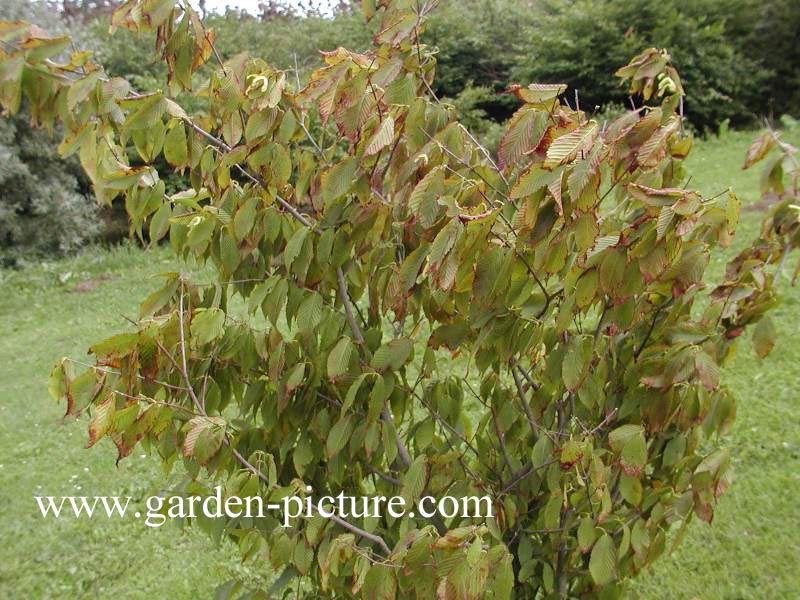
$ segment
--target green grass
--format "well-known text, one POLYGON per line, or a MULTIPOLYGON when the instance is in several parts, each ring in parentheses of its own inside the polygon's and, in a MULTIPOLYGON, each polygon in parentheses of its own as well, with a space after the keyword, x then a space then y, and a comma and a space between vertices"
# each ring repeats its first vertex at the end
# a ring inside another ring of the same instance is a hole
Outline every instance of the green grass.
MULTIPOLYGON (((155 459, 144 458, 140 449, 115 467, 115 448, 106 440, 93 450, 85 450, 86 421, 62 418, 63 407, 55 405, 46 394, 46 378, 53 361, 64 354, 80 360, 89 344, 126 327, 124 315, 135 315, 137 304, 156 284, 150 276, 178 266, 167 248, 149 252, 126 247, 107 251, 92 249, 70 259, 36 266, 24 271, 0 271, 0 462, 0 596, 14 598, 181 598, 210 597, 217 584, 234 577, 262 584, 271 574, 242 566, 232 545, 215 546, 202 532, 168 523, 159 529, 147 529, 139 519, 41 519, 33 495, 130 495, 140 502, 165 480, 155 459), (77 283, 89 281, 93 290, 74 292, 77 283)), ((712 527, 696 522, 682 545, 646 572, 632 585, 633 595, 645 598, 686 598, 721 599, 794 597, 800 587, 800 514, 794 492, 800 488, 800 428, 793 414, 800 389, 800 339, 796 338, 800 291, 783 279, 784 302, 774 313, 781 335, 776 352, 759 362, 745 340, 724 379, 739 397, 738 422, 723 443, 731 449, 735 470, 734 485, 721 501, 712 527)), ((731 184, 747 206, 758 200, 758 173, 739 169, 752 133, 737 133, 699 143, 687 165, 694 176, 691 185, 710 197, 731 184)), ((737 239, 728 257, 754 237, 763 213, 745 211, 737 239)), ((726 257, 719 257, 711 268, 719 275, 726 257)), ((800 141, 796 132, 789 141, 800 141)))
MULTIPOLYGON (((781 283, 782 303, 772 314, 779 332, 778 344, 772 354, 762 361, 757 359, 747 339, 739 345, 737 355, 724 373, 723 380, 737 395, 737 421, 723 442, 731 451, 734 470, 734 484, 721 500, 712 525, 696 521, 682 545, 670 556, 662 558, 634 584, 633 588, 643 598, 700 598, 704 599, 796 598, 800 587, 800 511, 795 493, 800 489, 800 426, 798 422, 800 390, 800 341, 797 323, 800 316, 800 287, 790 287, 789 276, 797 261, 796 255, 789 263, 781 283)), ((694 175, 691 184, 707 195, 715 194, 729 185, 733 187, 745 206, 754 204, 759 198, 758 181, 760 169, 741 171, 745 151, 753 136, 751 132, 730 132, 722 140, 713 139, 700 143, 688 160, 687 169, 694 175)), ((722 273, 725 260, 746 246, 757 234, 763 215, 762 211, 744 210, 734 245, 723 257, 718 257, 711 266, 715 274, 722 273)), ((796 145, 800 142, 800 133, 796 129, 785 138, 796 145)))
POLYGON ((135 316, 137 303, 157 282, 149 280, 153 274, 176 267, 168 250, 146 251, 124 248, 108 251, 90 250, 77 257, 19 272, 0 273, 0 399, 0 539, 0 598, 182 598, 211 597, 214 587, 234 577, 253 579, 256 574, 240 565, 234 548, 224 543, 219 549, 200 531, 188 527, 184 532, 171 522, 158 529, 146 528, 139 518, 41 518, 33 495, 129 495, 140 502, 165 481, 157 461, 145 457, 139 449, 115 468, 115 449, 107 439, 91 450, 86 450, 86 421, 62 418, 64 408, 47 397, 45 379, 50 364, 62 354, 81 360, 88 344, 126 327, 123 315, 135 316), (76 283, 90 281, 100 283, 94 291, 74 292, 76 283))

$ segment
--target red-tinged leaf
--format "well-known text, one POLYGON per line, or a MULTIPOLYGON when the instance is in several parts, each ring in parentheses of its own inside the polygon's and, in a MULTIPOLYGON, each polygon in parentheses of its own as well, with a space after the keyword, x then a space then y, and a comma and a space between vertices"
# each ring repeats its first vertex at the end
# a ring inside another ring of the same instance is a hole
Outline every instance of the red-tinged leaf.
POLYGON ((548 112, 524 107, 511 118, 506 133, 503 137, 498 151, 500 168, 506 168, 512 166, 524 155, 538 147, 547 130, 548 112))
POLYGON ((524 102, 532 104, 545 104, 553 101, 566 90, 567 84, 538 84, 534 83, 524 87, 517 84, 510 86, 508 90, 524 102))
POLYGON ((697 375, 703 385, 709 390, 717 389, 719 386, 720 373, 719 366, 712 357, 705 352, 701 351, 695 357, 695 364, 697 375))
POLYGON ((392 143, 394 136, 394 119, 390 116, 386 116, 379 125, 372 137, 367 144, 364 153, 367 156, 376 154, 383 149, 392 143))
POLYGON ((770 316, 764 316, 758 322, 754 331, 752 340, 754 349, 759 358, 765 358, 771 352, 774 347, 777 335, 776 329, 770 316))
POLYGON ((755 139, 747 150, 745 161, 742 168, 746 169, 750 167, 763 159, 777 143, 773 132, 764 132, 755 139))
POLYGON ((552 168, 569 163, 577 158, 583 160, 587 157, 598 134, 599 130, 596 122, 590 120, 590 122, 576 129, 565 135, 556 138, 549 146, 544 164, 544 168, 552 168))
POLYGON ((108 433, 111 429, 115 412, 116 396, 112 390, 103 402, 95 406, 95 411, 92 420, 89 425, 88 430, 89 439, 86 447, 88 448, 94 445, 108 433))
POLYGON ((632 436, 627 440, 622 448, 620 463, 624 472, 628 475, 634 477, 639 477, 642 473, 647 462, 647 445, 644 435, 642 432, 632 436))
POLYGON ((206 464, 221 448, 225 435, 225 420, 220 417, 211 417, 199 416, 189 421, 187 433, 183 445, 183 457, 192 458, 202 465, 206 464))

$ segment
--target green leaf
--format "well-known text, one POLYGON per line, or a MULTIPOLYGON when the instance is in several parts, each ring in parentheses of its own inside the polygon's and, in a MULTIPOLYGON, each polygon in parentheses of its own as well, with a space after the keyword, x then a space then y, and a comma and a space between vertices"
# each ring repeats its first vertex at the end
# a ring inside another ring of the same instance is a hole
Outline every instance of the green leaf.
POLYGON ((425 488, 427 480, 427 457, 423 454, 415 459, 409 467, 402 480, 401 495, 406 500, 406 504, 410 505, 417 501, 420 497, 425 488))
POLYGON ((187 164, 188 156, 188 146, 184 126, 182 122, 178 121, 174 121, 165 138, 163 149, 164 157, 171 166, 178 167, 182 167, 187 164))
POLYGON ((306 227, 301 227, 294 233, 287 243, 283 256, 285 266, 289 268, 294 261, 299 256, 306 238, 308 235, 309 231, 306 227))
POLYGON ((348 192, 353 185, 358 166, 357 160, 353 157, 348 157, 326 171, 322 176, 321 181, 323 192, 326 202, 330 202, 338 198, 348 192))
POLYGON ((598 288, 598 274, 596 269, 592 269, 582 275, 576 284, 575 297, 576 304, 580 308, 585 308, 591 304, 595 299, 598 288))
POLYGON ((178 288, 179 283, 177 276, 169 276, 165 284, 160 288, 152 293, 144 300, 140 306, 139 313, 140 318, 145 318, 151 316, 165 306, 174 295, 178 288))
POLYGON ((373 368, 379 371, 384 371, 388 369, 395 370, 399 370, 407 361, 413 349, 413 341, 406 338, 400 338, 391 341, 384 345, 376 351, 370 363, 373 368))
POLYGON ((361 592, 362 600, 395 600, 397 591, 397 585, 393 569, 379 564, 373 564, 370 568, 365 577, 361 592))
POLYGON ((131 111, 128 116, 125 122, 125 129, 129 130, 146 129, 152 127, 156 122, 161 120, 167 106, 161 93, 157 92, 130 100, 126 100, 121 103, 123 107, 131 111))
POLYGON ((170 204, 165 202, 156 212, 151 219, 149 229, 149 236, 151 243, 155 243, 165 236, 169 230, 170 224, 170 220, 172 216, 172 209, 170 204))
POLYGON ((578 547, 583 554, 589 552, 596 538, 595 522, 593 518, 589 516, 583 516, 580 521, 577 532, 578 547))
POLYGON ((98 70, 88 74, 74 82, 69 88, 67 95, 67 105, 70 110, 74 110, 76 106, 84 100, 95 90, 97 83, 100 79, 101 72, 98 70))
POLYGON ((253 227, 256 216, 256 212, 259 202, 258 197, 250 197, 244 203, 235 213, 233 221, 233 229, 237 240, 243 240, 249 234, 253 227))
POLYGON ((617 569, 617 550, 612 537, 605 532, 595 544, 590 556, 589 567, 590 573, 592 578, 597 585, 607 585, 616 579, 617 569))
POLYGON ((352 423, 352 415, 345 415, 337 421, 328 433, 326 444, 326 449, 328 458, 335 458, 348 442, 352 433, 353 426, 352 423))
POLYGON ((368 373, 361 373, 350 386, 341 409, 342 414, 346 414, 353 405, 359 390, 364 381, 372 374, 368 373))
POLYGON ((609 446, 616 452, 621 452, 627 441, 639 435, 644 436, 644 430, 640 425, 632 424, 627 424, 619 427, 610 432, 609 437, 609 446))
POLYGON ((526 172, 521 175, 511 191, 511 198, 514 199, 532 195, 542 189, 546 188, 554 181, 562 176, 562 170, 547 170, 538 164, 533 164, 526 172))
POLYGON ((428 253, 430 247, 428 243, 423 243, 406 257, 401 266, 399 272, 401 288, 405 294, 414 286, 421 267, 428 253))
POLYGON ((138 334, 134 333, 122 333, 111 337, 90 347, 90 353, 94 354, 101 357, 120 357, 128 355, 136 346, 139 340, 138 334))
POLYGON ((604 292, 613 297, 618 297, 621 288, 625 278, 627 264, 625 254, 619 250, 611 249, 606 252, 599 267, 599 278, 600 284, 604 292))
POLYGON ((225 314, 220 308, 211 308, 209 309, 199 309, 192 319, 190 329, 192 337, 198 344, 207 344, 221 337, 224 332, 225 314))
POLYGON ((562 378, 565 386, 568 391, 574 391, 579 388, 588 371, 592 355, 592 338, 588 336, 572 336, 569 341, 562 364, 562 378))
POLYGON ((96 405, 94 415, 88 429, 89 440, 86 447, 88 448, 92 446, 110 432, 115 412, 116 401, 115 395, 112 391, 101 404, 96 405))
POLYGON ((69 382, 66 373, 66 364, 65 359, 60 359, 54 366, 48 379, 48 392, 53 400, 60 402, 67 394, 69 382))
POLYGON ((286 393, 289 394, 299 387, 303 382, 305 374, 305 363, 296 364, 289 374, 286 380, 286 393))
POLYGON ((323 300, 321 295, 314 291, 306 296, 300 305, 296 318, 299 332, 306 333, 314 331, 320 323, 322 319, 323 300))
POLYGON ((327 372, 329 379, 334 381, 347 372, 352 357, 356 351, 353 343, 350 338, 344 337, 337 343, 328 356, 327 363, 327 372))
POLYGON ((543 84, 533 83, 524 88, 520 86, 512 86, 514 94, 526 103, 537 104, 543 104, 553 101, 567 89, 567 84, 543 84))
POLYGON ((534 470, 539 470, 546 464, 550 462, 553 458, 552 452, 553 448, 553 444, 547 435, 541 435, 534 445, 531 452, 531 459, 534 470))

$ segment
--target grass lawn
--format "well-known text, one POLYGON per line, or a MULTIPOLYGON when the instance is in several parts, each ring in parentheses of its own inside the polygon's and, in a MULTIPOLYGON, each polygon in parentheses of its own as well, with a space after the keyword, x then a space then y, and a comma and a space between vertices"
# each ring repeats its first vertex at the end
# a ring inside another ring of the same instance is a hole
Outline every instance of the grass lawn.
MULTIPOLYGON (((0 598, 179 598, 212 597, 214 587, 231 578, 242 578, 256 585, 268 581, 271 574, 240 565, 234 548, 224 543, 217 548, 201 531, 170 524, 151 530, 136 518, 42 519, 33 495, 122 495, 140 500, 154 492, 165 480, 156 461, 138 451, 115 467, 116 451, 107 439, 92 450, 85 450, 86 420, 62 419, 63 407, 54 405, 46 393, 46 379, 54 359, 64 355, 80 360, 88 345, 126 327, 124 315, 135 315, 139 301, 157 284, 149 277, 177 266, 168 248, 149 252, 125 247, 112 250, 89 250, 76 257, 19 271, 0 271, 0 467, 0 598)), ((730 436, 722 442, 731 448, 735 469, 735 483, 721 502, 712 527, 697 522, 681 547, 646 572, 632 587, 632 595, 644 598, 683 598, 722 599, 795 597, 800 586, 800 511, 793 493, 800 489, 800 427, 793 413, 800 390, 800 288, 790 288, 786 274, 781 285, 786 297, 774 314, 781 335, 775 353, 759 362, 745 339, 723 379, 738 394, 738 420, 730 436)), ((731 184, 746 206, 757 201, 758 172, 739 170, 752 133, 736 133, 698 143, 689 163, 693 185, 710 197, 731 184)), ((758 229, 762 212, 746 212, 731 254, 746 244, 758 229)), ((713 264, 714 273, 722 273, 723 257, 713 264)), ((788 140, 800 143, 797 130, 788 140)))

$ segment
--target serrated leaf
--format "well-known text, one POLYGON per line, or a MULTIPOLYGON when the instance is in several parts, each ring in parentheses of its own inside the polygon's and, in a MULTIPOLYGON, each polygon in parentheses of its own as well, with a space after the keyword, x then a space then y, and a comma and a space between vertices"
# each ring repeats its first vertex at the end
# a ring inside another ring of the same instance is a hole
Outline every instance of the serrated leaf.
POLYGON ((520 177, 512 189, 510 198, 515 199, 535 194, 536 192, 549 186, 555 180, 561 177, 561 170, 552 171, 544 169, 541 165, 534 164, 520 177))
POLYGON ((386 116, 380 124, 375 132, 367 144, 364 152, 365 156, 375 155, 391 143, 394 137, 394 119, 390 116, 386 116))
POLYGON ((406 505, 411 505, 419 499, 425 488, 427 480, 427 457, 423 454, 415 459, 408 469, 402 480, 401 495, 406 501, 406 505))
POLYGON ((674 217, 674 212, 670 206, 662 206, 657 221, 657 241, 663 239, 674 217))
POLYGON ((302 301, 298 310, 296 318, 299 332, 305 333, 313 331, 320 323, 322 318, 323 300, 322 296, 316 292, 312 292, 302 301))
POLYGON ((220 417, 211 417, 201 416, 192 418, 188 425, 189 428, 183 443, 183 454, 185 458, 194 458, 199 464, 204 465, 218 452, 222 445, 225 435, 225 421, 220 417))
POLYGON ((200 309, 192 319, 190 329, 192 337, 198 344, 207 344, 221 337, 224 331, 225 313, 219 308, 200 309))
POLYGON ((379 371, 392 370, 399 370, 407 361, 413 349, 413 340, 405 338, 400 338, 391 341, 379 348, 374 354, 370 364, 373 368, 379 371))
POLYGON ((557 166, 566 164, 577 158, 583 159, 588 153, 594 142, 598 133, 597 122, 592 121, 567 134, 555 139, 551 144, 547 152, 546 158, 543 164, 545 168, 553 168, 557 166))
POLYGON ((611 536, 605 532, 595 544, 592 550, 589 563, 589 568, 592 578, 597 585, 607 585, 616 579, 617 575, 617 549, 611 536))
POLYGON ((94 71, 75 81, 69 88, 67 95, 67 105, 70 110, 74 110, 76 106, 84 100, 95 90, 97 83, 100 79, 101 71, 94 71))
POLYGON ((325 199, 329 202, 335 200, 349 191, 353 185, 358 165, 357 160, 353 157, 349 157, 324 172, 321 179, 322 188, 325 199))
POLYGON ((631 436, 624 444, 621 455, 621 465, 625 474, 635 477, 639 477, 642 473, 647 460, 647 451, 646 440, 642 431, 639 434, 631 436))
POLYGON ((291 371, 286 380, 286 393, 290 394, 302 384, 305 376, 305 363, 298 363, 291 371))
POLYGON ((643 429, 640 425, 632 424, 627 424, 619 427, 610 432, 609 437, 609 446, 616 452, 621 452, 626 442, 633 437, 644 433, 643 429))
POLYGON ((330 379, 335 380, 347 372, 351 359, 355 351, 354 345, 350 338, 344 337, 334 347, 328 356, 327 363, 327 374, 330 379))
POLYGON ((511 87, 511 91, 520 99, 527 103, 536 104, 543 104, 554 100, 567 89, 567 84, 539 84, 535 83, 525 87, 517 85, 511 87))
POLYGON ((116 402, 114 393, 112 391, 103 402, 95 406, 95 411, 91 422, 88 429, 89 440, 86 447, 91 447, 106 435, 110 431, 114 416, 116 402))
POLYGON ((764 132, 755 139, 748 148, 744 164, 742 168, 746 169, 763 159, 776 144, 775 136, 770 132, 764 132))
POLYGON ((186 165, 188 158, 188 149, 187 140, 183 123, 177 121, 169 130, 166 135, 163 148, 164 157, 171 166, 178 167, 182 167, 186 165))
POLYGON ((305 241, 309 233, 309 229, 305 227, 300 227, 292 236, 287 243, 283 255, 284 265, 288 268, 290 268, 292 264, 299 256, 305 241))
POLYGON ((706 389, 713 390, 719 386, 720 374, 719 366, 713 358, 704 351, 700 351, 695 356, 695 366, 698 377, 706 389))
POLYGON ((592 339, 587 336, 572 336, 569 341, 562 363, 562 378, 565 386, 568 391, 574 391, 579 388, 588 371, 592 355, 592 339))
POLYGON ((365 577, 361 590, 361 596, 363 600, 395 600, 397 591, 397 585, 393 569, 379 564, 373 564, 370 568, 365 577))
POLYGON ((401 265, 399 273, 401 289, 403 293, 407 293, 414 286, 421 267, 428 253, 430 247, 428 243, 423 243, 410 254, 406 258, 401 265))
POLYGON ((581 518, 577 531, 578 546, 581 553, 585 554, 590 550, 596 538, 595 522, 593 518, 587 515, 581 518))
POLYGON ((592 269, 580 277, 576 284, 575 297, 576 305, 580 308, 584 308, 590 305, 594 300, 596 296, 598 288, 598 275, 596 269, 592 269))
POLYGON ((531 459, 533 468, 537 470, 541 468, 552 460, 553 456, 552 457, 553 444, 549 437, 544 435, 539 437, 539 438, 534 445, 531 452, 531 459))
POLYGON ((352 415, 345 415, 336 422, 329 432, 326 443, 326 449, 328 458, 333 458, 338 455, 340 451, 344 448, 349 440, 353 428, 352 423, 352 415))
POLYGON ((535 149, 540 143, 546 132, 548 115, 546 111, 536 110, 529 107, 524 107, 513 115, 508 125, 506 133, 503 137, 498 151, 499 165, 502 169, 514 165, 522 156, 535 149))

